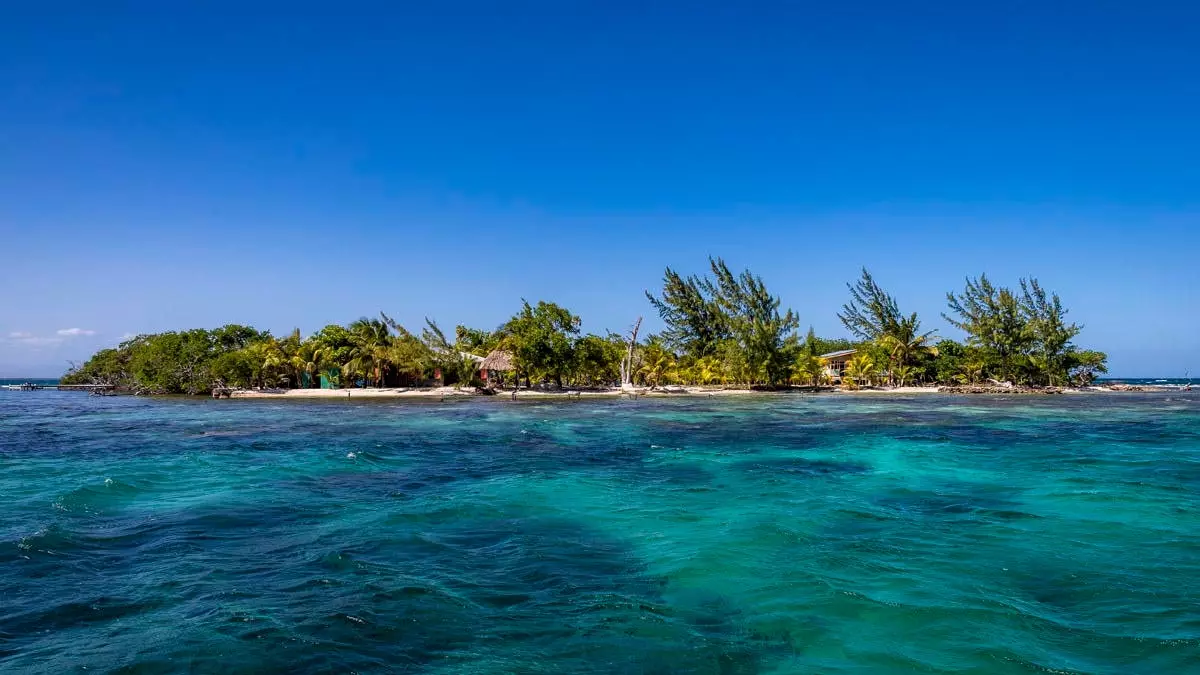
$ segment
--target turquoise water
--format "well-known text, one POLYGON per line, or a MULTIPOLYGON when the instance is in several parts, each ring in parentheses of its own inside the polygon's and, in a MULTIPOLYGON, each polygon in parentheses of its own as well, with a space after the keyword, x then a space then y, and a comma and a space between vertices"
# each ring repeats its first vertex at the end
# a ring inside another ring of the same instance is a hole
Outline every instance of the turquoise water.
POLYGON ((1200 395, 1181 393, 994 398, 804 396, 533 403, 488 400, 448 403, 230 401, 91 397, 73 392, 0 392, 0 672, 79 672, 794 673, 1197 673, 1200 642, 1200 395))

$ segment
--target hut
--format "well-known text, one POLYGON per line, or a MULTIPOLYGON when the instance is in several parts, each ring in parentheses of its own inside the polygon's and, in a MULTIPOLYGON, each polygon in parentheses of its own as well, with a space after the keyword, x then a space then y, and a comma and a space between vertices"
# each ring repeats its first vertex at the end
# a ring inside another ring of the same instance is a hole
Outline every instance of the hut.
POLYGON ((508 372, 512 372, 516 370, 513 354, 507 351, 497 349, 490 352, 479 364, 480 374, 480 378, 489 385, 496 384, 491 376, 494 373, 498 374, 508 372))

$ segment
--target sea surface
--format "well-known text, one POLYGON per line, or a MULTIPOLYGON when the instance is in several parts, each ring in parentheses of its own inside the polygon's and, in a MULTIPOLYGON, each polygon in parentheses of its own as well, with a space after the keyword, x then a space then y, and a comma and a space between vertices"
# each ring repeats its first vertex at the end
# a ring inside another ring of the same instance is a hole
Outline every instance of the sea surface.
POLYGON ((1168 389, 1175 389, 1183 387, 1200 387, 1200 382, 1196 382, 1191 378, 1101 378, 1096 383, 1101 386, 1112 384, 1125 384, 1168 389))
POLYGON ((57 385, 59 381, 57 378, 0 378, 0 386, 28 384, 33 384, 41 386, 48 386, 57 385))
POLYGON ((109 398, 54 391, 0 393, 0 672, 10 673, 911 673, 1200 673, 1200 396, 1193 392, 994 397, 809 395, 561 402, 470 401, 449 403, 109 398))

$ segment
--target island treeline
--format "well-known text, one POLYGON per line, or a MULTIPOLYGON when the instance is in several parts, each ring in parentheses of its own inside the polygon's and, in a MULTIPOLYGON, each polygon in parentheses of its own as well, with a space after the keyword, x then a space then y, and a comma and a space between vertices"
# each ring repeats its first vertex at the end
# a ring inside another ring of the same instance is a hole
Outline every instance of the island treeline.
POLYGON ((848 288, 849 298, 838 315, 850 338, 819 338, 811 328, 802 337, 799 317, 748 270, 736 275, 720 258, 710 260, 710 273, 685 277, 667 267, 661 289, 645 295, 665 326, 662 331, 639 340, 637 325, 627 334, 581 334, 579 317, 557 303, 524 301, 510 319, 491 331, 459 325, 449 335, 431 318, 415 333, 386 315, 361 318, 347 325, 331 324, 305 338, 298 329, 283 337, 243 325, 141 335, 99 352, 64 375, 63 383, 115 385, 123 390, 153 394, 206 393, 216 388, 262 388, 475 385, 504 386, 598 387, 631 384, 654 387, 672 384, 757 386, 764 387, 841 385, 847 387, 920 384, 976 384, 990 380, 1040 386, 1087 385, 1106 370, 1106 354, 1074 345, 1082 327, 1067 320, 1067 311, 1057 295, 1044 289, 1036 279, 1020 279, 1015 287, 996 286, 985 275, 967 279, 963 290, 947 294, 946 322, 965 333, 966 340, 939 339, 924 329, 916 313, 905 314, 866 269, 848 288))

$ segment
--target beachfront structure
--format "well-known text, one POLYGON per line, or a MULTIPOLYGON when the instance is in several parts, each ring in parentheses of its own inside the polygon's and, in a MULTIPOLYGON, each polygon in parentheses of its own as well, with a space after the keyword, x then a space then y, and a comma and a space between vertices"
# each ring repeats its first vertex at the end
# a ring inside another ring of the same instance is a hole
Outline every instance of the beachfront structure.
POLYGON ((824 354, 819 357, 825 365, 824 372, 825 376, 835 383, 840 383, 844 371, 848 362, 853 358, 857 351, 856 349, 850 349, 846 350, 841 350, 824 354))
POLYGON ((479 364, 480 375, 480 379, 490 384, 489 373, 498 373, 511 372, 516 370, 512 353, 507 351, 497 349, 490 352, 479 364))

